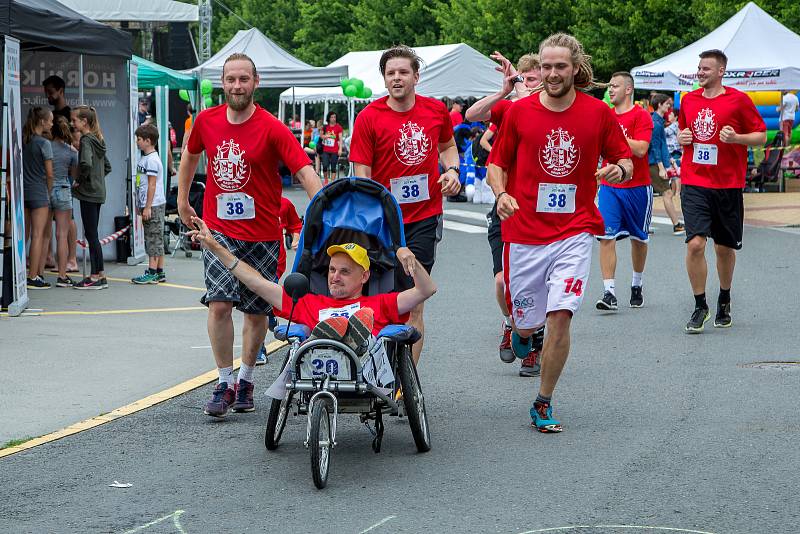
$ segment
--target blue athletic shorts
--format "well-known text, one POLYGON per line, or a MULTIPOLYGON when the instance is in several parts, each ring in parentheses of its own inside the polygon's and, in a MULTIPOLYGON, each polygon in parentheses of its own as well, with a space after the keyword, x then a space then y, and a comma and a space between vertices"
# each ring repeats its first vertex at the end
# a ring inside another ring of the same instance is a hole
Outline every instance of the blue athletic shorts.
POLYGON ((598 196, 598 207, 604 221, 605 234, 597 239, 623 239, 628 237, 644 242, 648 242, 648 229, 651 223, 653 199, 652 186, 641 186, 629 188, 616 188, 601 184, 598 196))

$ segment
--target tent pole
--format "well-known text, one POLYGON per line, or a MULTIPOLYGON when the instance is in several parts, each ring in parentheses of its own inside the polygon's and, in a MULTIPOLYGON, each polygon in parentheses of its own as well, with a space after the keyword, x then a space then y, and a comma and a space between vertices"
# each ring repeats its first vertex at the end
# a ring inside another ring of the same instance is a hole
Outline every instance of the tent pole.
POLYGON ((79 56, 79 77, 78 92, 79 90, 78 96, 79 104, 82 105, 84 104, 84 70, 83 61, 84 57, 82 53, 79 56))
POLYGON ((296 104, 295 99, 295 89, 296 88, 292 87, 292 112, 290 117, 289 120, 290 125, 293 123, 296 111, 295 108, 296 104))
POLYGON ((326 118, 328 114, 329 110, 329 102, 327 98, 326 98, 324 102, 324 107, 323 118, 326 118))
MULTIPOLYGON (((305 125, 305 102, 301 102, 300 109, 300 116, 301 130, 304 129, 305 125)), ((301 145, 302 143, 302 134, 301 132, 301 145)))

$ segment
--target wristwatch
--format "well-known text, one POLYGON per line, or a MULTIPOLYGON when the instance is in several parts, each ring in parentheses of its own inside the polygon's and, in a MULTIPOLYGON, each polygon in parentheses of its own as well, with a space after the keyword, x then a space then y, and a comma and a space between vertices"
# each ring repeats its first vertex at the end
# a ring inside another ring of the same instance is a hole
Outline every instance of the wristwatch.
POLYGON ((512 81, 514 84, 519 83, 524 83, 525 79, 524 78, 521 74, 517 74, 513 79, 512 77, 512 81))
POLYGON ((445 174, 447 171, 454 170, 457 176, 460 176, 460 167, 458 166, 450 166, 445 170, 445 174))

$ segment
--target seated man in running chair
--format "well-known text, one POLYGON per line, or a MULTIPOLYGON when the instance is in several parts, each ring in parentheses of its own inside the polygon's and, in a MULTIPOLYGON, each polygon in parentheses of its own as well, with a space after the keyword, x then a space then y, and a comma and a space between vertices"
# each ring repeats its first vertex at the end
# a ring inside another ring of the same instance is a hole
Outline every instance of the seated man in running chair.
MULTIPOLYGON (((312 330, 310 339, 316 338, 335 339, 349 345, 359 356, 374 345, 375 336, 382 328, 390 324, 407 323, 409 313, 414 307, 431 297, 438 290, 430 276, 407 247, 397 249, 397 257, 405 272, 414 279, 414 287, 403 292, 364 296, 362 291, 370 276, 370 261, 365 248, 353 243, 330 246, 327 250, 330 261, 327 278, 330 296, 308 294, 298 300, 294 307, 292 321, 306 326, 312 330)), ((214 239, 204 222, 198 218, 192 218, 199 230, 193 230, 189 235, 221 260, 231 274, 255 293, 272 305, 276 316, 287 318, 292 310, 292 300, 280 285, 268 280, 250 266, 236 258, 221 244, 214 239)))

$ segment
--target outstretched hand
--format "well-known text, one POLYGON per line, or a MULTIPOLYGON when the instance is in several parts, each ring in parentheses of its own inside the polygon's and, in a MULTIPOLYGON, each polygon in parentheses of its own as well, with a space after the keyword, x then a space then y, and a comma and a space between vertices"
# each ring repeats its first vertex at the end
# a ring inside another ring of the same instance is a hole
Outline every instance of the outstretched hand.
POLYGON ((415 256, 409 248, 405 247, 401 247, 397 249, 396 254, 397 259, 406 274, 413 277, 416 264, 417 264, 415 256))
POLYGON ((209 229, 203 220, 195 216, 191 216, 191 222, 196 229, 189 231, 187 234, 193 242, 199 242, 203 248, 212 248, 214 244, 218 244, 212 235, 209 229))

